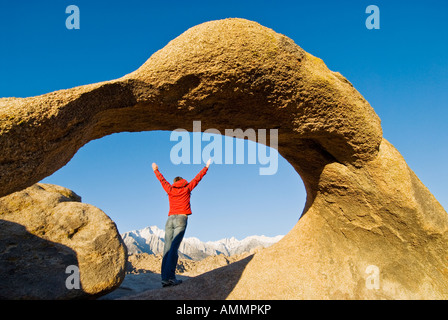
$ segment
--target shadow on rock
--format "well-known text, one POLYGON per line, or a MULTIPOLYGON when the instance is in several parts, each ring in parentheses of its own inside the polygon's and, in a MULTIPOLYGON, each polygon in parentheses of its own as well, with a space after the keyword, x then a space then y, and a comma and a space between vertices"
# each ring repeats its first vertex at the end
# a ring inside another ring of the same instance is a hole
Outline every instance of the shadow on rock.
POLYGON ((0 271, 0 299, 9 299, 13 300, 26 299, 74 299, 88 296, 83 291, 80 283, 80 289, 68 289, 66 285, 66 280, 73 273, 66 273, 66 268, 71 265, 78 266, 77 256, 75 251, 64 245, 46 240, 29 233, 24 226, 8 221, 0 220, 0 271))
POLYGON ((121 299, 132 300, 146 300, 150 299, 155 300, 161 299, 162 300, 225 300, 227 297, 237 284, 246 266, 252 259, 253 254, 243 259, 223 267, 221 267, 185 281, 181 284, 177 286, 147 291, 137 295, 124 297, 121 299))

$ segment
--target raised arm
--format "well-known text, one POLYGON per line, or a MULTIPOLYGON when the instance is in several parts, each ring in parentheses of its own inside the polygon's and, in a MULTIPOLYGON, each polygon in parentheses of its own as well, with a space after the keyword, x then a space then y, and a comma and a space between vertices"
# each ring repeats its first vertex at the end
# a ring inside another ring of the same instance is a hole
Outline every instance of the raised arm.
POLYGON ((171 184, 168 182, 166 180, 160 172, 159 173, 158 167, 156 163, 153 163, 152 166, 154 172, 156 176, 160 182, 162 186, 168 194, 171 188, 171 184))
POLYGON ((196 176, 193 180, 192 179, 188 185, 188 187, 190 191, 194 189, 197 185, 199 182, 207 172, 210 165, 211 160, 209 159, 206 165, 196 176))

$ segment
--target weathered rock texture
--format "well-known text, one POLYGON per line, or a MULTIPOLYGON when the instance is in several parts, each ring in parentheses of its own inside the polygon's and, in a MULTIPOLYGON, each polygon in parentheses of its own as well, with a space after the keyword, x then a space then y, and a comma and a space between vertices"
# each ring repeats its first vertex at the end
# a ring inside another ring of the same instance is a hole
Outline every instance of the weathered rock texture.
MULTIPOLYGON (((119 79, 22 99, 12 98, 0 99, 0 196, 29 186, 54 172, 67 163, 79 148, 89 141, 115 132, 128 131, 190 129, 194 120, 202 120, 202 129, 213 128, 223 131, 227 128, 279 129, 279 151, 302 177, 307 193, 305 214, 287 236, 276 245, 228 268, 202 275, 198 298, 268 299, 327 298, 448 298, 447 216, 445 211, 409 168, 395 148, 382 138, 380 120, 369 104, 341 74, 329 70, 321 60, 305 52, 290 39, 256 23, 241 19, 228 19, 204 23, 190 29, 156 53, 137 70, 119 79), (367 289, 365 282, 367 265, 376 265, 380 271, 380 289, 367 289)), ((145 297, 188 297, 195 284, 191 283, 145 297)))
POLYGON ((67 299, 95 297, 109 292, 119 286, 124 278, 126 261, 126 249, 115 225, 106 214, 97 208, 80 202, 81 198, 67 188, 46 184, 36 184, 24 190, 0 198, 0 270, 0 298, 7 299, 67 299), (67 277, 69 283, 73 283, 72 278, 73 272, 65 269, 71 265, 78 266, 81 288, 69 289, 66 285, 67 277))

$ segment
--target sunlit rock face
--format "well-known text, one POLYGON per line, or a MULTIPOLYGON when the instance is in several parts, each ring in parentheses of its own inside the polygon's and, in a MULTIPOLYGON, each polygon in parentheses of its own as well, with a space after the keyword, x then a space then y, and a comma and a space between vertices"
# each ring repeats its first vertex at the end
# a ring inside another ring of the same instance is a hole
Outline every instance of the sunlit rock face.
POLYGON ((126 248, 113 221, 101 210, 89 204, 81 203, 81 198, 71 190, 55 185, 39 183, 25 189, 0 198, 0 265, 2 272, 0 276, 0 299, 70 299, 93 298, 103 295, 117 288, 124 279, 127 257, 126 248))

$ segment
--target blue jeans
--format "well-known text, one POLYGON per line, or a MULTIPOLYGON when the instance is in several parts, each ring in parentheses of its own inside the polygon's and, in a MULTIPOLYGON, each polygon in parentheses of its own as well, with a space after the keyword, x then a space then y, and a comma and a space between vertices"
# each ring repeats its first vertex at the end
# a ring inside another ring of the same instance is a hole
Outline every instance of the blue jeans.
POLYGON ((187 215, 172 215, 169 216, 165 226, 165 240, 163 257, 162 262, 161 273, 162 281, 173 280, 175 279, 175 271, 178 259, 178 250, 185 233, 188 218, 187 215))

